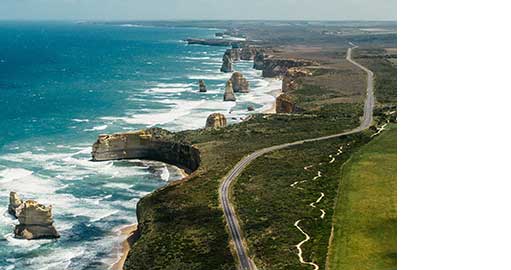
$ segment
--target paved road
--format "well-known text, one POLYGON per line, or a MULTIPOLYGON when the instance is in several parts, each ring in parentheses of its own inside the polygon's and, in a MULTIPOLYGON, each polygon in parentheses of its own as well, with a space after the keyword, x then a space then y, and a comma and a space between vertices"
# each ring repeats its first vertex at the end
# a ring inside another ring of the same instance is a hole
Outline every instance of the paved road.
POLYGON ((367 73, 367 96, 365 101, 363 118, 360 126, 352 130, 341 133, 315 138, 297 141, 261 149, 254 152, 244 158, 239 162, 235 166, 229 173, 221 184, 219 191, 221 203, 231 236, 234 242, 240 265, 240 269, 245 270, 252 270, 257 268, 247 254, 247 251, 235 211, 229 200, 230 195, 229 192, 231 184, 252 161, 261 156, 267 153, 292 146, 299 145, 308 142, 320 141, 343 136, 359 132, 366 129, 371 125, 373 118, 374 95, 373 94, 374 89, 373 80, 374 75, 372 71, 351 59, 353 49, 358 47, 352 44, 353 47, 348 49, 346 59, 350 62, 363 70, 367 73))

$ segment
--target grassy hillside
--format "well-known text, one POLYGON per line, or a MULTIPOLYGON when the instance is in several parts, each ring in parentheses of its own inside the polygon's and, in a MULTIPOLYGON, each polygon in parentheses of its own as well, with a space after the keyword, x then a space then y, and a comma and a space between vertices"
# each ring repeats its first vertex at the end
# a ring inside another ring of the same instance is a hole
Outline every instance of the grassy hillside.
POLYGON ((334 228, 332 241, 329 250, 328 269, 359 270, 397 269, 397 255, 396 251, 397 241, 397 214, 396 210, 397 198, 397 128, 393 124, 391 127, 352 155, 351 159, 343 166, 340 178, 339 193, 333 219, 334 228))

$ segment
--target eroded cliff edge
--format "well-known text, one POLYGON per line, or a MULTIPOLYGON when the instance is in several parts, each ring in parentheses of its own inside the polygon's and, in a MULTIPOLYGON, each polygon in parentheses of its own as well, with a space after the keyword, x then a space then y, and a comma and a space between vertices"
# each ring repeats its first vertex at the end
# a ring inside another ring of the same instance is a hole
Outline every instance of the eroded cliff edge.
POLYGON ((145 159, 159 161, 178 166, 190 172, 195 171, 200 165, 200 151, 191 144, 186 142, 175 133, 159 128, 150 128, 145 130, 107 135, 100 135, 92 148, 92 160, 97 161, 129 159, 145 159))

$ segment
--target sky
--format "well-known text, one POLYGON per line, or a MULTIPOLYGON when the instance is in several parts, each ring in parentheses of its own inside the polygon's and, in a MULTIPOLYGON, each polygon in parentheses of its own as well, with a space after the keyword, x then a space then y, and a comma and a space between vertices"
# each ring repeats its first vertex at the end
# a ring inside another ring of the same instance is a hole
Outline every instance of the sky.
POLYGON ((208 19, 219 20, 258 19, 281 20, 396 20, 397 9, 395 0, 0 0, 0 20, 20 19, 25 20, 201 20, 208 19))

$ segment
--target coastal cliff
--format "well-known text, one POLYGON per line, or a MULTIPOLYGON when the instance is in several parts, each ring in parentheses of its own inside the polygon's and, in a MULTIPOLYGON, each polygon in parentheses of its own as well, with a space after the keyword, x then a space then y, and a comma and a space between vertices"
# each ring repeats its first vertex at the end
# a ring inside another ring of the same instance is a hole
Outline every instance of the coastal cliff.
POLYGON ((268 58, 264 58, 262 69, 263 73, 263 77, 274 77, 283 76, 290 68, 299 67, 318 65, 316 62, 307 60, 297 59, 290 59, 268 58))
POLYGON ((200 154, 199 150, 189 143, 183 142, 173 133, 161 128, 152 128, 133 132, 111 134, 113 135, 100 135, 93 146, 92 155, 92 160, 97 161, 128 159, 146 159, 160 161, 182 167, 190 171, 194 171, 200 166, 200 154))
POLYGON ((298 89, 299 85, 299 79, 310 76, 312 76, 312 72, 304 68, 289 68, 283 77, 282 84, 282 92, 287 93, 285 92, 290 92, 295 90, 298 89))
POLYGON ((264 68, 265 53, 263 50, 257 50, 254 56, 254 61, 253 68, 257 70, 263 70, 264 68))
POLYGON ((299 108, 293 100, 288 94, 282 94, 277 97, 276 102, 275 108, 277 113, 296 113, 303 112, 303 109, 299 108))

